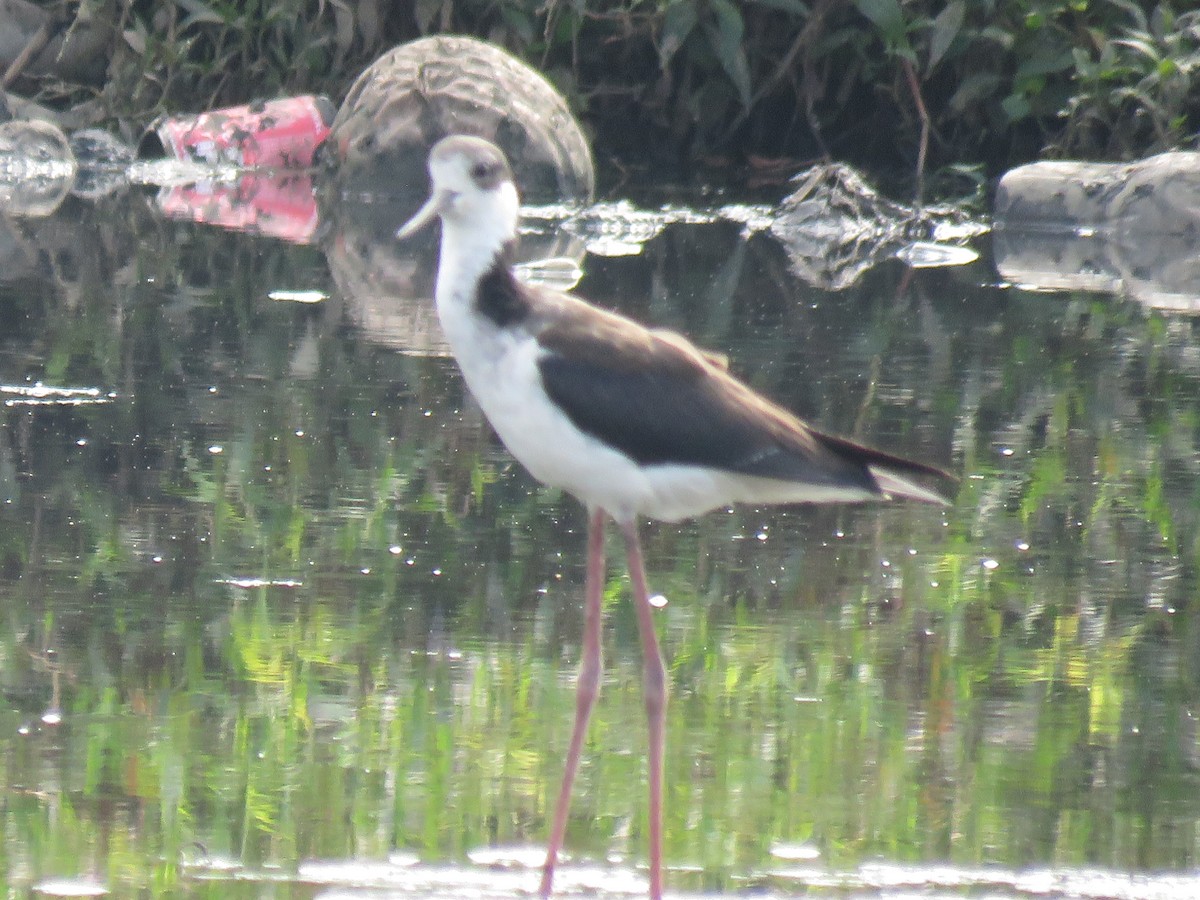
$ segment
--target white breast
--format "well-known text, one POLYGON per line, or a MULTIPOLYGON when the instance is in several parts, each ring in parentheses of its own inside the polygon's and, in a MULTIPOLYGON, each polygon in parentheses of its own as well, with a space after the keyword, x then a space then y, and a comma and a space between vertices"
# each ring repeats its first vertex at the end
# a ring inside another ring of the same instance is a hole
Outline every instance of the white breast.
POLYGON ((638 467, 631 459, 578 430, 545 394, 537 364, 540 349, 534 337, 522 328, 498 328, 487 319, 465 309, 462 304, 439 304, 439 318, 468 387, 510 453, 540 481, 566 490, 587 503, 605 508, 616 515, 639 512, 645 479, 638 467))

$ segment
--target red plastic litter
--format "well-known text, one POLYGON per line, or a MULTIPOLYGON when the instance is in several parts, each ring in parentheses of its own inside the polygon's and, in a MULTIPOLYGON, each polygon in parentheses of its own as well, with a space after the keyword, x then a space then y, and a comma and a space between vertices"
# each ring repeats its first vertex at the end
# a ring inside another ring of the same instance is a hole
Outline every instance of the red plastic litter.
POLYGON ((154 124, 153 129, 166 153, 178 159, 214 164, 225 163, 248 168, 302 169, 312 167, 315 150, 328 134, 334 114, 333 104, 326 97, 306 95, 296 97, 260 102, 188 116, 163 117, 154 124))

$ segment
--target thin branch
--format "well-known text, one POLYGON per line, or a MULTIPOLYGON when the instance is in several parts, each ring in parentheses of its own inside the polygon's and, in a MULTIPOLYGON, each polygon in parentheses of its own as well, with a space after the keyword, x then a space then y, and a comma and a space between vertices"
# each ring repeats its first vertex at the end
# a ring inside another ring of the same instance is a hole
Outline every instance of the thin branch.
POLYGON ((916 174, 915 208, 919 215, 923 203, 923 189, 926 160, 930 131, 930 118, 923 99, 917 74, 911 60, 901 58, 901 62, 908 84, 921 124, 921 129, 916 174))
POLYGON ((0 90, 6 90, 21 74, 29 64, 41 51, 47 45, 57 29, 52 21, 46 20, 31 36, 24 47, 0 78, 0 90))

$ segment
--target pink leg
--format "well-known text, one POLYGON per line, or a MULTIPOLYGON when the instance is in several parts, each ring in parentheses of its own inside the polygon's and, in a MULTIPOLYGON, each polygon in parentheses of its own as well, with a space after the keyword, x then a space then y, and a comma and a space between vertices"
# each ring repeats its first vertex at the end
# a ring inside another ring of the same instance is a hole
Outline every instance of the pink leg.
POLYGON ((544 865, 539 895, 545 899, 551 895, 554 870, 565 833, 573 783, 579 764, 590 714, 599 691, 602 666, 601 622, 604 575, 605 512, 598 507, 590 512, 588 534, 588 553, 585 590, 585 620, 581 660, 576 689, 576 714, 544 865))
POLYGON ((644 565, 636 521, 619 523, 625 538, 629 568, 643 652, 644 676, 644 695, 649 731, 648 779, 649 783, 649 845, 650 900, 662 900, 663 802, 663 773, 665 742, 665 719, 667 700, 667 688, 665 667, 656 636, 646 582, 644 565))

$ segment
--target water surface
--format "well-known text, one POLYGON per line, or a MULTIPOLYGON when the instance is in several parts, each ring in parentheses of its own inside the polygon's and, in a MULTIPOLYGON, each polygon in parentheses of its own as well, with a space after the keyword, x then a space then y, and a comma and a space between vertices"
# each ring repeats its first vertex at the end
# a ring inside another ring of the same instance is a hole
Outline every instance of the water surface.
MULTIPOLYGON (((8 893, 205 897, 518 896, 531 893, 571 722, 581 620, 584 513, 572 499, 536 485, 498 444, 465 392, 429 309, 433 240, 398 249, 387 236, 401 217, 379 210, 328 220, 308 247, 164 217, 151 194, 136 193, 5 223, 0 291, 0 791, 0 876, 8 893)), ((779 896, 1192 897, 1198 890, 1200 619, 1196 608, 1200 338, 1194 320, 1105 295, 1030 292, 1002 283, 987 255, 958 268, 917 268, 886 258, 835 292, 813 286, 778 239, 704 210, 603 246, 539 222, 528 255, 568 256, 582 267, 581 293, 728 354, 738 375, 823 427, 947 467, 960 477, 950 509, 908 505, 719 511, 692 523, 643 529, 652 588, 670 601, 657 615, 670 671, 666 849, 672 891, 779 896)), ((615 534, 607 589, 606 674, 573 804, 563 894, 639 895, 644 889, 644 732, 636 629, 615 534)))

